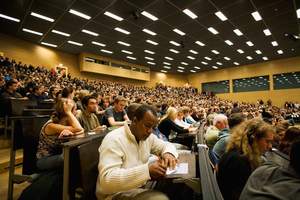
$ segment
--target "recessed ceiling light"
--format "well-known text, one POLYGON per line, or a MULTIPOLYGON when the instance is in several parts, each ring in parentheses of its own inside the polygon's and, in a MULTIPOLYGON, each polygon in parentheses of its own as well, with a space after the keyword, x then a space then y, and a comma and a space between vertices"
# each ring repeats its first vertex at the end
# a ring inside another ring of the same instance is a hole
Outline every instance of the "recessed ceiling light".
POLYGON ((154 58, 148 57, 147 57, 143 57, 148 60, 152 60, 153 62, 154 58))
POLYGON ((171 69, 171 67, 169 66, 163 66, 163 68, 167 69, 171 69))
POLYGON ((227 17, 220 11, 219 11, 214 14, 222 21, 226 21, 227 19, 227 17))
POLYGON ((224 65, 220 62, 216 62, 216 64, 220 65, 224 65))
POLYGON ((141 13, 141 14, 150 19, 154 21, 158 20, 158 18, 148 12, 144 11, 141 13))
POLYGON ((245 52, 241 49, 239 49, 236 51, 240 53, 241 54, 245 52))
POLYGON ((228 60, 232 60, 228 57, 224 57, 224 59, 230 61, 228 60))
POLYGON ((167 65, 171 65, 171 64, 167 62, 163 62, 163 64, 167 65))
POLYGON ((168 60, 173 60, 173 58, 169 57, 163 57, 168 60))
POLYGON ((133 54, 133 52, 125 50, 121 50, 121 52, 128 54, 133 54))
POLYGON ((154 45, 158 45, 158 43, 151 40, 146 40, 146 42, 151 44, 154 45))
POLYGON ((298 20, 299 19, 300 19, 300 8, 296 10, 298 20))
POLYGON ((194 54, 198 54, 198 52, 194 50, 190 50, 188 51, 194 54))
POLYGON ((250 60, 254 59, 250 56, 245 57, 249 60, 250 60))
POLYGON ((123 18, 114 14, 110 12, 107 11, 103 14, 114 19, 118 21, 122 21, 123 19, 123 18))
POLYGON ((136 58, 135 57, 127 56, 125 57, 132 60, 136 60, 136 58))
POLYGON ((182 73, 183 72, 185 71, 178 69, 177 71, 182 73))
POLYGON ((148 50, 144 50, 144 52, 151 54, 155 54, 155 52, 148 50))
POLYGON ((148 29, 143 29, 142 31, 146 33, 154 36, 157 35, 156 33, 148 29))
POLYGON ((197 71, 194 70, 190 70, 190 72, 195 73, 197 71))
POLYGON ((11 20, 9 21, 20 22, 20 20, 16 18, 2 14, 0 12, 0 17, 6 19, 11 20))
POLYGON ((263 31, 266 36, 270 36, 271 34, 270 30, 268 29, 264 29, 263 31))
POLYGON ((71 9, 70 8, 69 13, 70 13, 78 16, 88 20, 92 18, 91 17, 85 14, 75 10, 71 9))
POLYGON ((21 29, 25 32, 26 32, 37 35, 42 36, 43 34, 43 33, 35 31, 25 28, 21 29))
POLYGON ((180 44, 174 41, 170 41, 168 42, 176 46, 180 46, 180 44))
POLYGON ((186 57, 190 59, 192 60, 195 60, 195 57, 189 56, 186 57))
POLYGON ((258 54, 262 54, 263 53, 259 50, 254 51, 258 54))
POLYGON ((123 33, 127 35, 131 33, 130 32, 124 29, 117 27, 113 29, 119 32, 123 33))
POLYGON ((174 49, 170 49, 168 50, 174 53, 178 53, 180 52, 174 49))
POLYGON ((211 33, 215 34, 215 35, 219 33, 217 30, 212 27, 209 27, 208 29, 211 33))
POLYGON ((225 40, 225 43, 229 45, 230 46, 234 45, 233 44, 230 40, 225 40))
POLYGON ((211 52, 213 52, 214 54, 218 54, 220 53, 216 50, 211 50, 211 52))
POLYGON ((71 44, 79 46, 83 46, 83 44, 81 43, 69 40, 70 41, 66 41, 70 44, 71 44))
POLYGON ((201 63, 204 65, 208 65, 208 63, 203 61, 201 63))
POLYGON ((254 45, 251 41, 247 41, 246 44, 249 46, 254 46, 254 45))
POLYGON ((235 65, 239 65, 239 63, 238 62, 234 62, 235 65))
POLYGON ((268 58, 266 57, 262 57, 263 60, 268 60, 268 58))
POLYGON ((218 69, 218 67, 216 66, 212 66, 213 69, 218 69))
POLYGON ((189 64, 185 62, 181 62, 181 64, 186 65, 187 65, 189 64))
POLYGON ((107 50, 103 49, 99 50, 105 53, 112 54, 114 52, 107 50))
POLYGON ((272 46, 278 46, 278 43, 275 41, 273 41, 271 42, 272 46))
POLYGON ((36 17, 50 22, 54 22, 54 19, 40 14, 33 12, 32 11, 30 15, 36 17))
POLYGON ((200 41, 196 41, 195 43, 201 46, 205 46, 205 44, 200 41))
POLYGON ((53 29, 51 32, 61 35, 68 37, 70 37, 70 35, 71 34, 67 33, 53 29))
POLYGON ((152 62, 146 62, 151 65, 156 65, 156 63, 152 62))
POLYGON ((238 29, 234 29, 233 32, 238 36, 242 36, 244 34, 238 29))
POLYGON ((160 72, 167 73, 167 71, 165 70, 159 70, 162 71, 160 72))
POLYGON ((184 67, 178 66, 179 69, 186 69, 184 67))
POLYGON ((281 50, 277 50, 278 55, 279 54, 283 54, 283 51, 281 50))
POLYGON ((207 57, 203 57, 207 60, 213 60, 211 58, 206 56, 207 57))
POLYGON ((196 66, 193 67, 196 69, 202 69, 200 67, 196 66))
POLYGON ((251 14, 255 20, 255 21, 259 21, 263 19, 262 18, 258 11, 252 13, 251 14))
POLYGON ((132 46, 130 44, 125 42, 119 41, 116 43, 126 46, 132 46))
POLYGON ((198 16, 188 9, 184 9, 183 12, 187 15, 193 19, 196 19, 198 16))
POLYGON ((41 42, 41 44, 52 47, 57 47, 57 45, 49 43, 43 42, 41 42))
POLYGON ((99 36, 99 34, 85 29, 84 29, 81 31, 87 34, 95 36, 99 36))
POLYGON ((174 30, 173 28, 173 31, 182 36, 184 36, 186 34, 180 30, 175 28, 174 30))
POLYGON ((105 44, 93 41, 91 43, 98 46, 105 47, 106 45, 105 44))

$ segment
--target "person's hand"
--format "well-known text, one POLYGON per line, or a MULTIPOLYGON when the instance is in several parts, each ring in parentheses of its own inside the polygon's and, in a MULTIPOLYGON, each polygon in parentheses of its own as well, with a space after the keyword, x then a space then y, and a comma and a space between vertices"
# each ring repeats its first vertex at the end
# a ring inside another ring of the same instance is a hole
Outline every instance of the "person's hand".
POLYGON ((65 103, 64 101, 64 109, 65 113, 70 114, 72 114, 72 109, 74 105, 72 104, 71 100, 68 99, 65 103))
POLYGON ((99 126, 94 129, 94 131, 101 131, 106 129, 108 127, 105 125, 101 125, 103 126, 99 126))
POLYGON ((192 133, 196 131, 197 129, 197 127, 190 127, 189 129, 188 127, 189 133, 192 133))
POLYGON ((68 130, 64 130, 60 133, 59 138, 61 138, 66 136, 70 136, 74 134, 70 131, 68 130))
POLYGON ((177 159, 170 153, 164 153, 162 157, 162 165, 166 167, 169 167, 170 169, 174 169, 177 163, 177 159))
POLYGON ((156 161, 149 164, 149 173, 152 181, 153 180, 158 180, 164 177, 166 173, 167 168, 162 165, 161 161, 156 161))

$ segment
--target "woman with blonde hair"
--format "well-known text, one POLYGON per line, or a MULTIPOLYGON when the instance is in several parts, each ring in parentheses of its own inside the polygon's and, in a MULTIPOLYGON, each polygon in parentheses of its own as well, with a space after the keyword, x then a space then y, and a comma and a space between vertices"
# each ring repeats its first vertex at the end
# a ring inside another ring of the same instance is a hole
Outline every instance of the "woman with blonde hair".
POLYGON ((234 200, 239 199, 240 194, 250 175, 262 162, 262 154, 271 149, 273 140, 273 135, 275 132, 274 127, 259 118, 255 118, 250 120, 249 120, 242 123, 233 129, 226 150, 226 152, 220 160, 218 165, 217 178, 219 186, 225 200, 234 200))

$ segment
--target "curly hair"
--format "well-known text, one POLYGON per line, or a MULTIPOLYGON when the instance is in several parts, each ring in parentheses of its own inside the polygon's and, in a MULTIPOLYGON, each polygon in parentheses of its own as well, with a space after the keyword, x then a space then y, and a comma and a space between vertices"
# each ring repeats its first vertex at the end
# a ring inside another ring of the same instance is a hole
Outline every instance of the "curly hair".
POLYGON ((270 132, 274 133, 275 131, 273 127, 269 124, 263 121, 262 119, 258 118, 253 118, 253 119, 246 121, 245 121, 237 126, 233 129, 226 149, 227 152, 235 149, 240 151, 241 154, 248 158, 252 168, 254 169, 259 166, 262 160, 261 159, 261 153, 258 146, 257 141, 265 137, 268 132, 270 132))

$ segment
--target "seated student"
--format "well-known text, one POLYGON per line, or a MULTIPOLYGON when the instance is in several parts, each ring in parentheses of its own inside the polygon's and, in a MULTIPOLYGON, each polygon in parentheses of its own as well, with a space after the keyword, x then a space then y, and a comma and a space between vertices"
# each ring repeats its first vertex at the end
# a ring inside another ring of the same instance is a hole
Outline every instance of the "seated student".
POLYGON ((294 140, 300 136, 300 129, 296 127, 291 127, 289 128, 288 128, 283 137, 279 142, 279 146, 278 150, 287 155, 288 155, 290 151, 291 145, 294 141, 294 140))
POLYGON ((98 168, 99 172, 96 189, 96 195, 98 199, 112 199, 116 200, 121 199, 160 199, 169 199, 162 193, 153 191, 143 188, 147 181, 160 179, 165 176, 167 167, 174 168, 176 164, 177 153, 175 147, 171 144, 167 142, 164 142, 152 134, 152 128, 157 124, 157 118, 155 110, 153 107, 146 105, 141 105, 136 109, 132 122, 129 127, 125 122, 125 125, 109 133, 104 139, 99 149, 99 153, 100 155, 98 168), (148 164, 148 160, 151 153, 159 156, 161 159, 148 164))
POLYGON ((251 173, 262 163, 261 155, 267 151, 272 148, 273 135, 275 131, 273 127, 259 118, 255 118, 244 122, 239 125, 232 131, 230 139, 227 146, 226 153, 223 155, 218 164, 217 177, 218 184, 222 193, 224 200, 238 200, 241 193, 246 182, 251 173))
POLYGON ((75 91, 73 87, 67 87, 63 88, 63 89, 61 93, 61 98, 67 98, 73 100, 75 95, 75 91))
POLYGON ((240 200, 249 200, 247 199, 256 200, 271 200, 275 199, 280 200, 293 200, 300 199, 300 143, 300 136, 291 144, 290 153, 289 151, 290 159, 290 163, 288 167, 279 166, 271 163, 267 163, 254 171, 249 178, 246 185, 241 193, 240 200))
POLYGON ((196 123, 196 122, 191 115, 191 112, 189 107, 186 106, 182 108, 182 109, 184 116, 184 121, 189 124, 193 124, 196 123))
POLYGON ((49 121, 45 123, 41 130, 37 152, 37 168, 40 170, 50 170, 60 168, 63 166, 63 162, 62 151, 59 140, 60 137, 78 134, 83 133, 83 129, 78 121, 74 115, 76 109, 74 101, 69 99, 61 98, 56 102, 55 106, 55 110, 51 117, 49 121))
POLYGON ((103 124, 107 125, 108 126, 122 126, 129 121, 129 119, 124 108, 125 108, 127 102, 125 98, 121 96, 119 96, 115 98, 114 102, 114 106, 110 107, 105 110, 104 119, 105 119, 103 124))
POLYGON ((83 109, 78 115, 77 118, 80 123, 84 129, 85 132, 102 130, 106 127, 100 125, 98 118, 95 113, 96 113, 97 109, 97 101, 95 97, 91 96, 85 96, 81 101, 83 109))
POLYGON ((191 125, 191 124, 188 123, 184 121, 184 113, 182 108, 179 108, 177 114, 177 116, 175 120, 175 123, 180 126, 184 128, 188 128, 187 129, 192 126, 191 125))
POLYGON ((44 89, 44 87, 40 85, 37 85, 33 87, 32 94, 31 92, 28 96, 29 100, 31 100, 39 102, 44 100, 47 98, 43 95, 44 89))
POLYGON ((0 97, 0 99, 18 98, 22 98, 22 95, 21 94, 17 92, 19 82, 15 79, 10 79, 10 80, 6 82, 5 86, 5 90, 2 93, 0 97))

